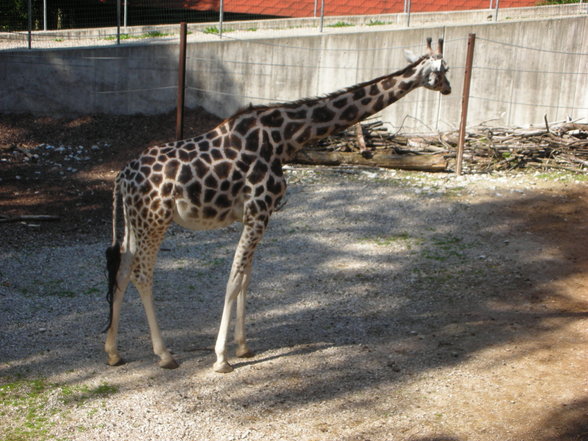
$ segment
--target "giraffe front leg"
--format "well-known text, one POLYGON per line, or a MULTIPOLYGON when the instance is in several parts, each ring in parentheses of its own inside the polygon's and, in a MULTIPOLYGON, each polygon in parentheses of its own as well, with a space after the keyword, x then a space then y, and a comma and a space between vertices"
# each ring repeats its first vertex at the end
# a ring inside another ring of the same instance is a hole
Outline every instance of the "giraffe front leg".
POLYGON ((228 373, 233 371, 233 367, 227 362, 227 338, 232 312, 233 304, 239 293, 242 285, 243 275, 241 272, 232 270, 230 275, 226 293, 225 300, 220 327, 215 347, 215 351, 217 359, 213 367, 214 371, 220 373, 228 373))
POLYGON ((235 332, 235 341, 237 345, 236 356, 240 358, 249 358, 255 355, 253 351, 249 347, 246 340, 245 327, 246 296, 250 278, 251 270, 251 266, 250 264, 245 272, 241 289, 237 297, 237 308, 235 332))

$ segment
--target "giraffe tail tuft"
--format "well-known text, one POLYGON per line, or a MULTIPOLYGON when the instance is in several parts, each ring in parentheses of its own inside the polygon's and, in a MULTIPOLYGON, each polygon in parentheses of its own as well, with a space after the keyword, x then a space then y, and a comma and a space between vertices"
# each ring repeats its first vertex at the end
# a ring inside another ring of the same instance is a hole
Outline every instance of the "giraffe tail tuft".
POLYGON ((117 231, 118 199, 120 188, 120 173, 115 180, 113 195, 113 239, 112 246, 106 249, 106 266, 108 278, 108 289, 106 299, 109 305, 109 315, 108 322, 102 332, 104 333, 108 331, 112 325, 114 293, 116 289, 117 274, 121 263, 121 256, 120 245, 117 239, 117 231))
POLYGON ((108 280, 108 289, 106 298, 109 305, 109 318, 106 326, 102 332, 107 332, 110 328, 112 324, 114 292, 116 289, 117 274, 120 266, 121 258, 120 245, 117 241, 113 246, 107 248, 106 253, 108 280))

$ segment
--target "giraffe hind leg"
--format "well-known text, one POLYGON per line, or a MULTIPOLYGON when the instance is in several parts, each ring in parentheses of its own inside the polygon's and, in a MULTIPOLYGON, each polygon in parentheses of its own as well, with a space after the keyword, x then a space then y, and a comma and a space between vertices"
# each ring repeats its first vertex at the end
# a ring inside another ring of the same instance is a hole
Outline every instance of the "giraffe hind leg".
POLYGON ((131 280, 139 292, 143 305, 147 319, 150 331, 154 353, 160 357, 159 366, 166 369, 176 369, 179 365, 170 353, 165 344, 157 320, 153 300, 152 286, 153 272, 160 244, 162 243, 166 227, 156 229, 148 229, 137 234, 137 251, 133 265, 131 280))
POLYGON ((117 339, 121 308, 124 295, 130 279, 130 273, 133 256, 129 251, 121 252, 119 247, 114 247, 108 251, 109 264, 109 293, 110 313, 105 344, 105 351, 108 356, 108 365, 113 366, 118 366, 125 363, 118 353, 117 344, 117 339), (113 289, 111 294, 110 289, 113 289))

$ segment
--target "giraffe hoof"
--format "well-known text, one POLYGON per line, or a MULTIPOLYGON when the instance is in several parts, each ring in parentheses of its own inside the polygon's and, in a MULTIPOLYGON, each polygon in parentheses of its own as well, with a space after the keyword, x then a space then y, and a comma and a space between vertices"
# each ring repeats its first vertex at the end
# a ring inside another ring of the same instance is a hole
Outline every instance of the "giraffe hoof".
POLYGON ((126 363, 121 357, 117 356, 115 357, 109 357, 107 364, 112 367, 115 367, 123 365, 126 363))
POLYGON ((237 349, 236 354, 237 357, 240 358, 251 358, 255 356, 255 352, 251 350, 248 348, 244 348, 240 349, 237 349))
POLYGON ((179 364, 172 358, 168 360, 162 360, 159 362, 159 366, 164 369, 175 369, 179 367, 179 364))
POLYGON ((216 362, 213 367, 213 370, 218 373, 229 373, 233 371, 235 369, 227 362, 216 362))

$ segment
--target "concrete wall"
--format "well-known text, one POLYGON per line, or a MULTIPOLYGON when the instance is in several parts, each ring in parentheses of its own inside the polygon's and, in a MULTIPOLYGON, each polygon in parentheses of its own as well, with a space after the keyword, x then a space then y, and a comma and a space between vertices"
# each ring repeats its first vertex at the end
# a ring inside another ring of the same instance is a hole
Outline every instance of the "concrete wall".
MULTIPOLYGON (((560 120, 569 115, 588 118, 588 16, 530 21, 493 23, 463 26, 442 26, 381 31, 355 32, 269 39, 225 40, 189 44, 188 49, 186 104, 191 107, 199 105, 220 116, 228 116, 239 108, 254 103, 266 104, 322 94, 405 67, 403 48, 408 46, 416 53, 421 52, 426 36, 445 37, 445 54, 451 69, 448 73, 455 93, 446 97, 423 89, 412 93, 383 112, 382 118, 394 126, 416 131, 445 130, 455 129, 459 122, 462 84, 468 32, 476 33, 477 37, 470 107, 469 125, 493 120, 492 124, 519 125, 542 122, 544 113, 552 120, 560 120)), ((178 51, 177 43, 144 44, 111 47, 58 50, 0 52, 0 112, 31 112, 40 114, 135 113, 155 114, 169 111, 175 107, 178 51)))

